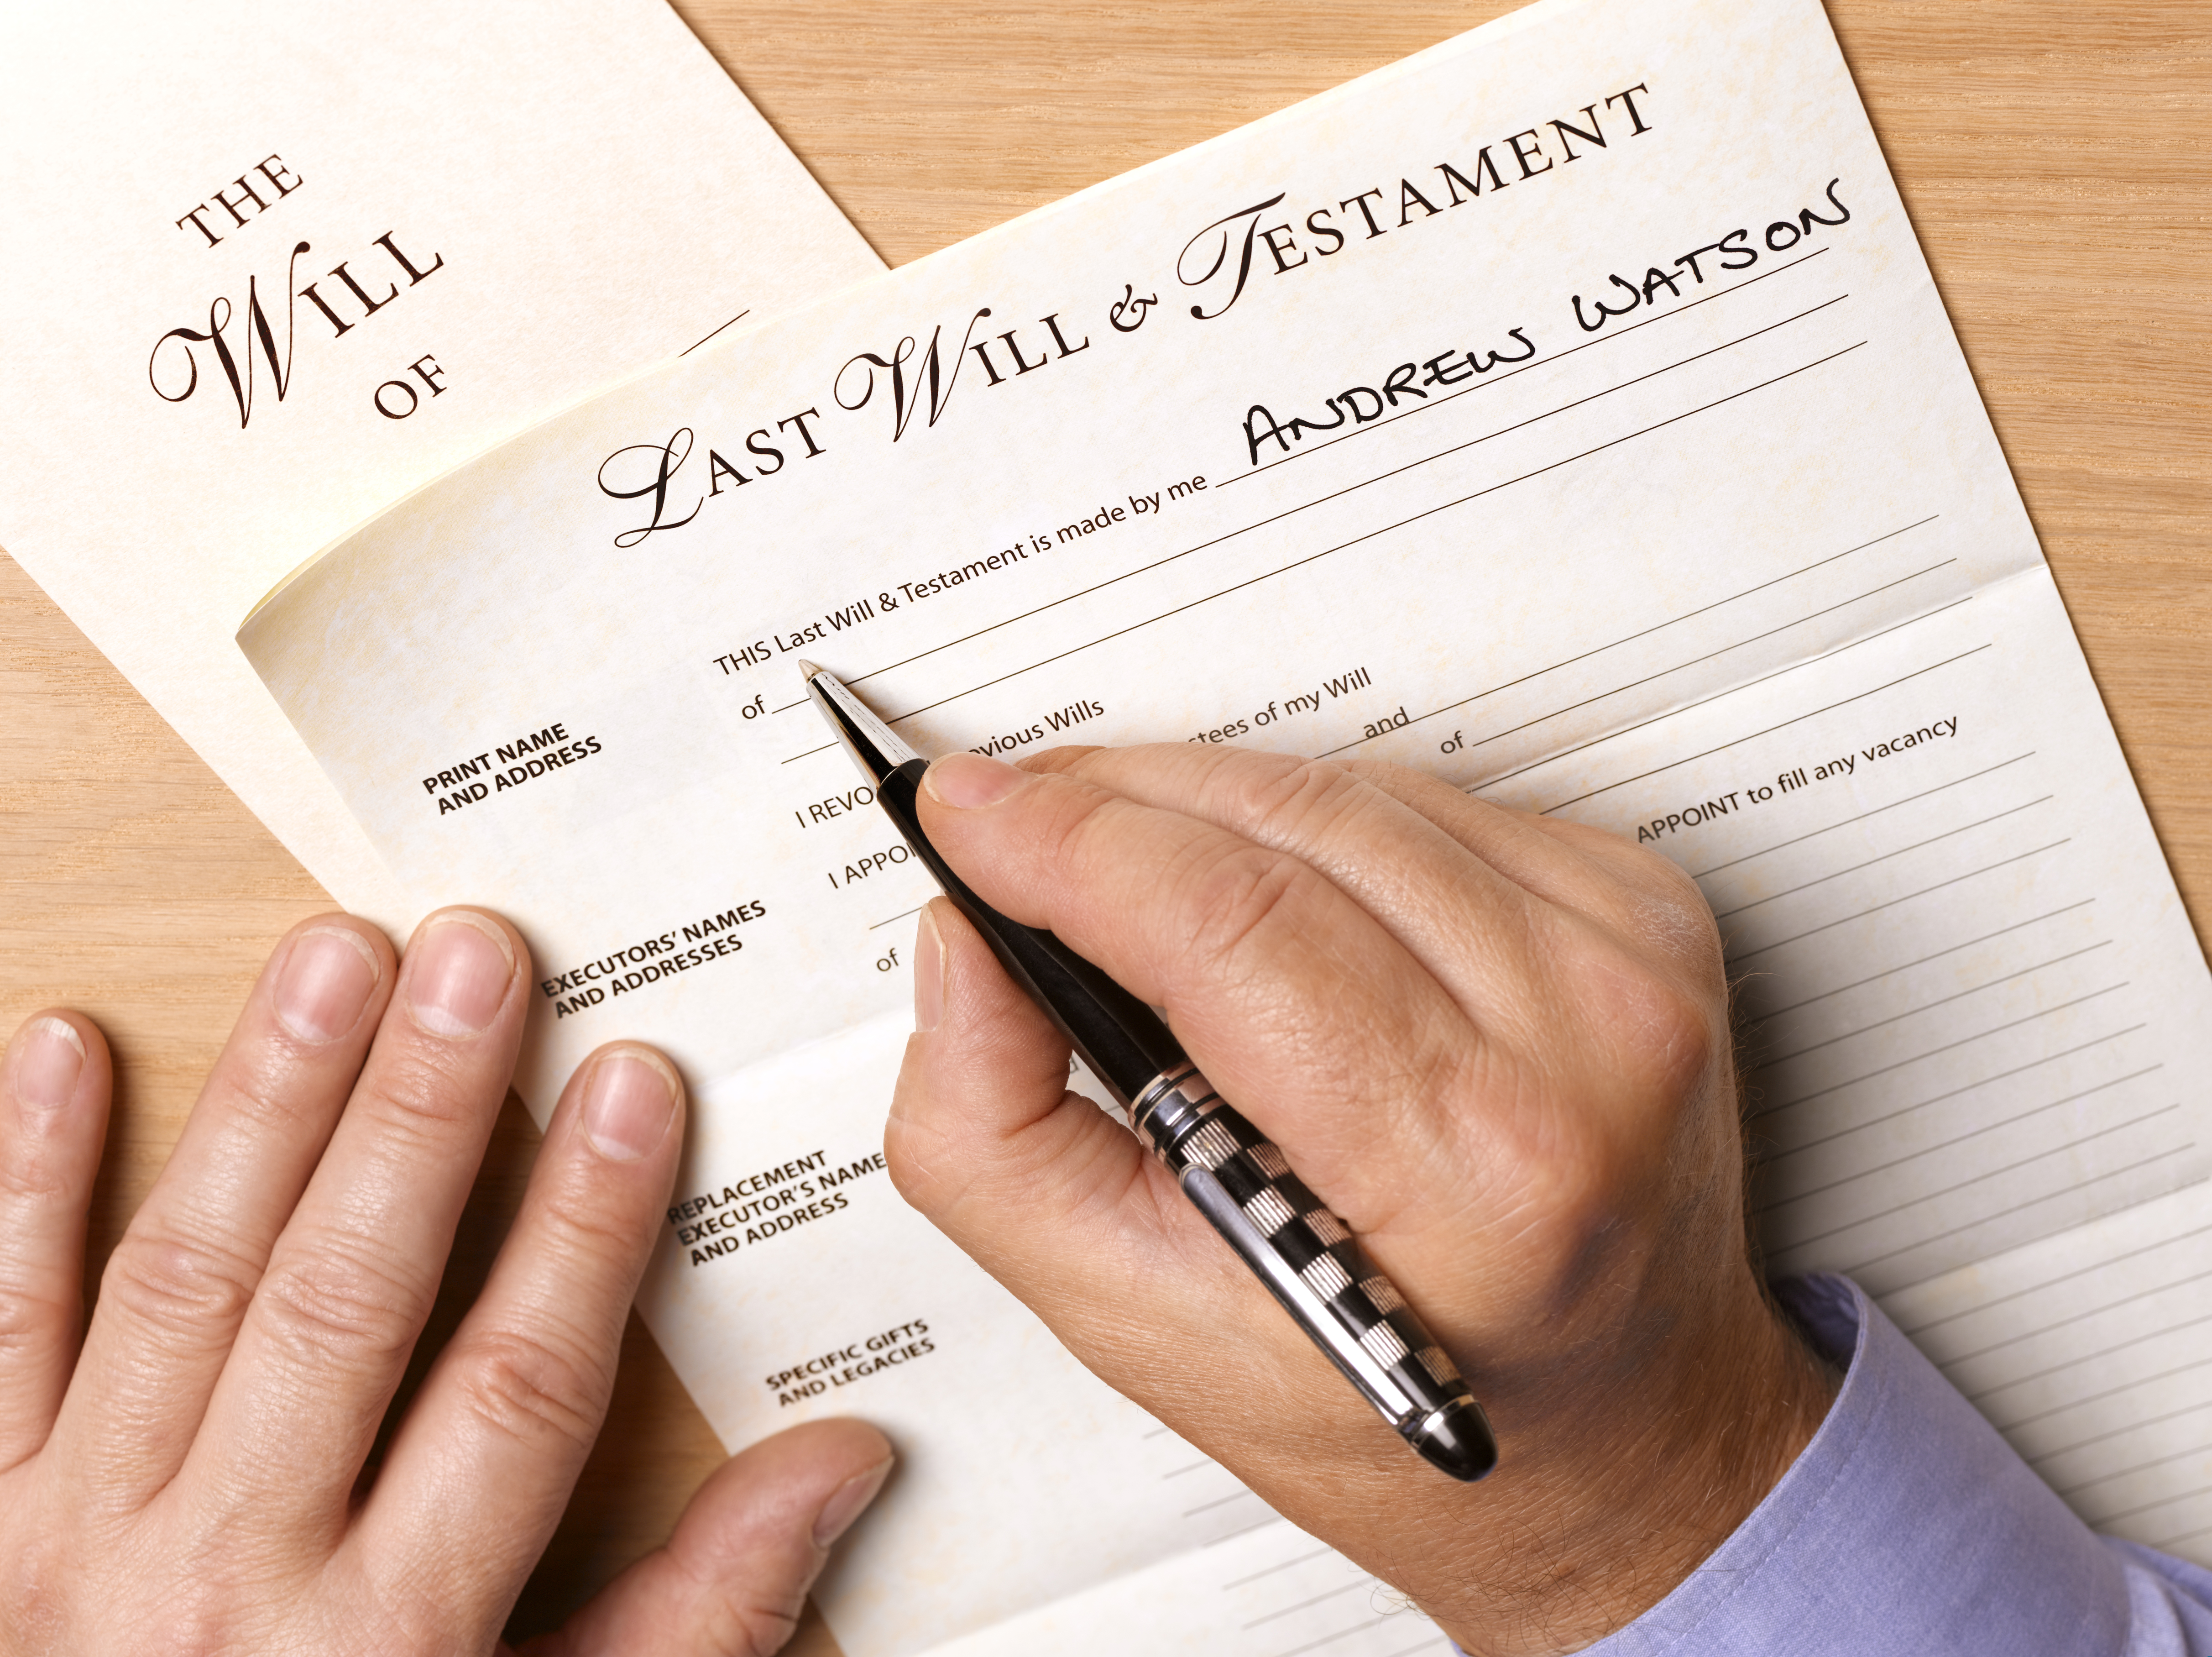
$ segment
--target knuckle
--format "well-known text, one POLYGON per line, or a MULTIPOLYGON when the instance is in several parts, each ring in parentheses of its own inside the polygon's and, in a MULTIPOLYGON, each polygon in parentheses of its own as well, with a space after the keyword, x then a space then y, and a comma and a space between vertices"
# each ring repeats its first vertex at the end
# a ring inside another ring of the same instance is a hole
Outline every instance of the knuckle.
POLYGON ((1224 768, 1223 779, 1230 789, 1227 803, 1232 819, 1275 838, 1277 832, 1309 833, 1362 807, 1373 794, 1363 780, 1334 762, 1289 756, 1254 755, 1251 763, 1224 768))
POLYGON ((1678 864, 1646 849, 1623 844, 1622 850, 1633 860, 1625 919, 1628 930, 1639 940, 1676 959, 1707 964, 1717 972, 1721 948, 1719 931, 1709 900, 1692 876, 1678 864))
POLYGON ((1664 920, 1670 935, 1686 943, 1700 945, 1717 941, 1717 929, 1714 923, 1711 908, 1705 892, 1687 870, 1656 853, 1645 853, 1650 862, 1650 876, 1653 890, 1645 899, 1653 920, 1664 920))
POLYGON ((391 1360, 410 1350, 425 1307, 423 1292, 378 1257, 379 1251, 363 1240, 329 1233, 305 1240, 296 1258, 270 1269, 254 1301, 257 1320, 276 1343, 296 1361, 307 1364, 337 1363, 350 1368, 391 1360))
POLYGON ((18 1284, 0 1283, 0 1365, 27 1359, 35 1362, 45 1357, 60 1334, 74 1327, 81 1308, 74 1296, 42 1295, 18 1284))
POLYGON ((264 1617, 256 1615, 258 1606, 265 1611, 270 1565, 257 1551, 240 1553, 237 1532, 226 1527, 207 1533, 184 1549, 159 1592, 159 1634, 146 1648, 161 1657, 227 1657, 268 1644, 264 1617))
POLYGON ((1724 1008, 1717 996, 1701 993, 1671 975, 1618 952, 1602 948, 1586 957, 1576 986, 1586 1023, 1601 1044, 1614 1086, 1650 1106, 1672 1105, 1696 1092, 1726 1049, 1724 1008))
POLYGON ((1698 1090, 1720 1056, 1728 1051, 1726 984, 1717 959, 1710 972, 1664 950, 1655 954, 1630 923, 1562 916, 1532 937, 1532 957, 1540 962, 1549 1003, 1572 1010, 1607 1090, 1620 1088, 1651 1103, 1678 1101, 1698 1090))
POLYGON ((1688 1091, 1709 1072, 1717 1052, 1726 1049, 1719 1038, 1714 1010, 1704 999, 1672 980, 1649 974, 1636 974, 1627 981, 1615 1021, 1632 1069, 1648 1086, 1669 1095, 1688 1091))
POLYGON ((111 1256, 101 1278, 100 1301, 145 1325, 168 1333, 234 1325, 252 1300, 261 1276, 259 1264, 234 1247, 169 1223, 128 1231, 111 1256))
POLYGON ((1199 844, 1170 876, 1167 889, 1186 942, 1198 955, 1218 966, 1237 957, 1256 939, 1263 941, 1289 921, 1291 911, 1307 903, 1318 876, 1294 858, 1226 837, 1199 844))
POLYGON ((28 1652, 62 1651, 69 1648, 70 1550, 60 1532, 51 1527, 27 1526, 23 1534, 10 1538, 10 1548, 0 1556, 0 1584, 4 1584, 5 1621, 0 1623, 0 1630, 13 1636, 16 1648, 28 1652))
POLYGON ((548 1334, 503 1330, 475 1334, 457 1355, 454 1374, 458 1394, 468 1413, 500 1436, 529 1446, 557 1445, 586 1449, 595 1439, 613 1380, 611 1360, 589 1351, 582 1343, 548 1334))
POLYGON ((227 1057, 210 1081, 202 1104, 218 1106, 222 1117, 231 1118, 246 1133, 257 1136, 293 1125, 311 1112, 303 1100, 307 1096, 298 1084, 299 1069, 283 1055, 273 1051, 251 1054, 246 1063, 236 1063, 236 1056, 227 1057))
POLYGON ((589 1190, 564 1185, 546 1195, 543 1219, 550 1252, 562 1259, 618 1264, 641 1258, 654 1239, 653 1214, 628 1214, 595 1198, 589 1190))
POLYGON ((982 1159, 975 1138, 958 1130, 959 1117, 956 1106, 945 1100, 922 1097, 927 1084, 909 1073, 901 1077, 885 1125, 884 1144, 886 1170, 897 1195, 911 1208, 936 1223, 943 1223, 973 1184, 982 1159))
POLYGON ((265 1575, 239 1561, 228 1537, 187 1548, 171 1569, 143 1582, 104 1581, 96 1567, 131 1549, 117 1534, 69 1522, 77 1515, 51 1511, 13 1527, 0 1556, 0 1652, 50 1654, 131 1649, 163 1657, 222 1657, 268 1645, 267 1619, 254 1613, 269 1595, 265 1575))
POLYGON ((464 1073, 465 1062, 459 1054, 403 1043, 398 1051, 371 1069, 349 1107, 349 1113, 366 1118, 383 1139, 398 1148, 434 1155, 447 1154, 457 1136, 472 1131, 484 1113, 486 1088, 464 1073))
POLYGON ((203 1588, 184 1601, 164 1610, 165 1628, 159 1642, 151 1648, 162 1657, 231 1657, 245 1646, 240 1619, 233 1609, 221 1603, 215 1591, 203 1588))
POLYGON ((706 1648, 732 1657, 771 1657, 785 1646, 796 1629, 803 1601, 796 1599, 789 1605, 763 1605, 725 1597, 717 1604, 706 1630, 706 1648))
POLYGON ((81 1185, 56 1157, 40 1154, 45 1148, 34 1139, 27 1142, 21 1139, 9 1148, 9 1154, 0 1159, 0 1197, 11 1207, 42 1207, 80 1198, 81 1185))

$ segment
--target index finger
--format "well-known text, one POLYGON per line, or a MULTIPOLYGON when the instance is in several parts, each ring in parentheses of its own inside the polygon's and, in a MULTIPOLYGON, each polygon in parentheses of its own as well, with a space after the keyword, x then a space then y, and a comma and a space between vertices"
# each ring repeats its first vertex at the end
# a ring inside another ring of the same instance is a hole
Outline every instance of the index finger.
POLYGON ((1024 766, 1094 783, 1133 801, 1194 818, 1307 862, 1364 907, 1451 992, 1477 1024, 1510 1017, 1498 994, 1525 962, 1527 936, 1545 920, 1532 911, 1532 897, 1553 900, 1570 876, 1556 865, 1573 854, 1539 835, 1550 860, 1530 857, 1524 827, 1443 783, 1391 766, 1402 787, 1389 789, 1370 771, 1254 749, 1182 744, 1052 751, 1024 766), (1423 783, 1448 800, 1428 798, 1423 783))
POLYGON ((63 1009, 50 1009, 27 1020, 0 1055, 0 1473, 32 1455, 45 1441, 55 1418, 74 1362, 82 1317, 82 1287, 87 1209, 109 1110, 110 1060, 102 1034, 88 1018, 63 1009))
POLYGON ((335 1124, 390 992, 392 950, 377 929, 349 917, 327 914, 296 926, 272 953, 196 1104, 171 1157, 106 1264, 82 1353, 54 1430, 53 1447, 118 1506, 136 1507, 167 1486, 185 1460, 272 1249, 335 1124))
MULTIPOLYGON (((1494 1126, 1459 1116, 1447 1104, 1490 1058, 1489 1045, 1435 977, 1364 908, 1304 860, 1179 813, 1146 806, 1073 777, 1034 775, 964 753, 937 761, 923 783, 921 813, 927 832, 985 899, 1020 922, 1048 928, 1139 996, 1165 1009, 1179 1039, 1220 1093, 1292 1154, 1305 1179, 1358 1230, 1382 1229, 1410 1196, 1407 1184, 1381 1171, 1449 1154, 1454 1162, 1494 1126)), ((1477 1155, 1478 1167, 1511 1161, 1477 1155)))

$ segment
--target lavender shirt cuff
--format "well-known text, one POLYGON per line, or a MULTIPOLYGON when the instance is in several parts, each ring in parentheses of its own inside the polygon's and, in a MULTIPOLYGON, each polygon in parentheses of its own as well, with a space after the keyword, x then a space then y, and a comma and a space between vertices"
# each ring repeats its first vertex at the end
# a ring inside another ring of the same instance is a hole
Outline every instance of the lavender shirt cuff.
POLYGON ((1817 1276, 1778 1284, 1778 1291, 1813 1343, 1848 1372, 1840 1392, 1813 1441, 1753 1514, 1690 1578, 1637 1621, 1587 1649, 1599 1657, 1854 1657, 1905 1651, 1923 1657, 2197 1657, 2212 1654, 2212 1571, 2090 1532, 1855 1285, 1843 1277, 1817 1276))

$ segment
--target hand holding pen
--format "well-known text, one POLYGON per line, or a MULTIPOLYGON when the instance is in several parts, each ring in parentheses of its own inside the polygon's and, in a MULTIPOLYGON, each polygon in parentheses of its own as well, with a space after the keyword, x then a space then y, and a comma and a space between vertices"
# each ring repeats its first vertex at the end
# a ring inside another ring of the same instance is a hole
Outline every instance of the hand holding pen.
POLYGON ((1344 1224, 1298 1178, 1279 1148, 1218 1094, 1155 1012, 1058 937, 1014 920, 983 901, 937 851, 918 819, 919 791, 928 765, 831 673, 802 661, 809 694, 910 846, 1009 974, 1052 1021, 1194 1206, 1313 1343, 1408 1445, 1444 1474, 1468 1483, 1485 1477, 1496 1465, 1495 1438, 1459 1370, 1344 1224))
POLYGON ((1060 750, 1015 768, 965 753, 934 764, 916 802, 922 830, 988 904, 1061 939, 1168 1020, 1194 1062, 1345 1222, 1468 1380, 1498 1434, 1500 1469, 1480 1485, 1443 1480, 1401 1447, 1128 1132, 1066 1089, 1067 1045, 948 901, 929 906, 916 952, 916 1020, 886 1139, 892 1175, 907 1197, 1036 1312, 1089 1367, 1237 1474, 1278 1510, 1405 1590, 1471 1651, 1576 1649, 1653 1605, 1755 1505, 1821 1419, 1828 1380, 1765 1303, 1744 1250, 1740 1133, 1720 950, 1708 910, 1679 871, 1610 835, 1484 805, 1435 780, 1387 765, 1336 766, 1227 749, 1060 750))

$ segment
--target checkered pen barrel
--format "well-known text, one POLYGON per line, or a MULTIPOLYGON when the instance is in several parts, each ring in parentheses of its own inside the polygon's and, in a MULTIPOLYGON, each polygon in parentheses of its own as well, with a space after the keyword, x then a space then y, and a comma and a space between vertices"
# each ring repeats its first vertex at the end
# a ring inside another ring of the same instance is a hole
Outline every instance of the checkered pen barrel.
POLYGON ((1370 1264, 1351 1232, 1295 1175, 1282 1152, 1219 1097, 1201 1074, 1186 1062, 1158 1075, 1131 1106, 1131 1126, 1177 1179, 1186 1193, 1340 1369, 1410 1444, 1438 1468, 1463 1481, 1480 1479, 1495 1465, 1496 1448, 1486 1419, 1448 1354, 1436 1343, 1390 1282, 1370 1264))
POLYGON ((831 674, 802 662, 812 701, 875 790, 878 802, 1008 972, 1066 1036, 1086 1065, 1129 1113, 1130 1126, 1176 1176, 1187 1196, 1311 1338, 1403 1438, 1433 1465, 1462 1481, 1480 1479, 1496 1463, 1496 1447, 1485 1416, 1451 1362, 1388 1280, 1368 1262, 1347 1228, 1294 1175, 1282 1153, 1218 1096, 1153 1011, 1051 933, 1020 924, 986 905, 944 861, 920 828, 916 795, 928 764, 831 674))

